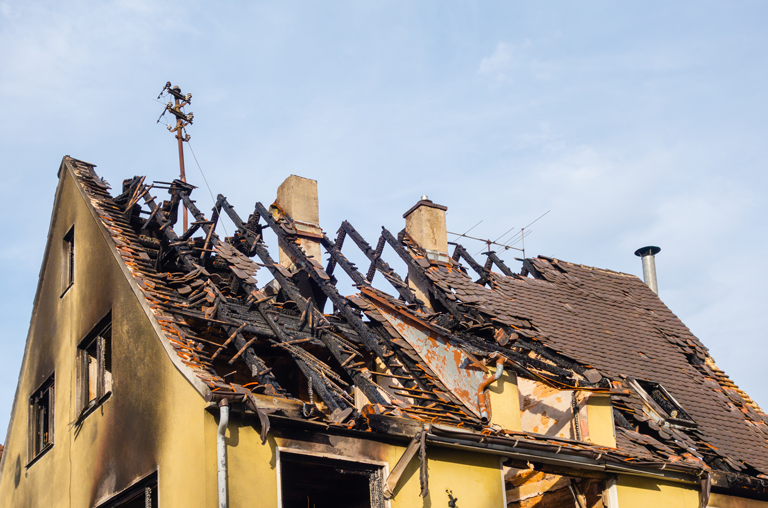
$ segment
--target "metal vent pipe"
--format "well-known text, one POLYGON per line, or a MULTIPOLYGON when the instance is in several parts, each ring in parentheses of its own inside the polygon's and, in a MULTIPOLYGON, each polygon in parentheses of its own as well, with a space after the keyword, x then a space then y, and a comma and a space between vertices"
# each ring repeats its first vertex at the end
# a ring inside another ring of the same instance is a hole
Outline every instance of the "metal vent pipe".
POLYGON ((655 263, 655 255, 659 253, 661 249, 655 246, 646 246, 635 251, 635 255, 642 258, 644 281, 653 292, 658 295, 658 290, 655 263))

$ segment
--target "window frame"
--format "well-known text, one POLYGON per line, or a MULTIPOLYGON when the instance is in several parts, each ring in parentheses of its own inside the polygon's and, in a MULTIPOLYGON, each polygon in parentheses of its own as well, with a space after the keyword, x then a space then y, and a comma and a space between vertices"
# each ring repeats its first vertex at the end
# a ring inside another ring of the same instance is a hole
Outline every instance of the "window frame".
POLYGON ((150 508, 156 508, 160 506, 159 499, 159 484, 158 471, 155 470, 121 491, 115 494, 108 499, 99 504, 96 508, 119 508, 129 502, 139 499, 143 492, 145 502, 144 506, 150 508), (151 504, 152 491, 156 492, 157 503, 155 507, 151 504), (147 505, 147 497, 151 499, 147 505), (150 488, 150 492, 146 491, 150 488))
POLYGON ((53 372, 32 394, 29 398, 29 421, 28 444, 28 460, 27 469, 35 463, 53 447, 55 442, 55 375, 53 372), (41 442, 42 432, 41 417, 45 421, 39 410, 40 406, 39 402, 44 394, 46 394, 47 400, 47 409, 48 415, 47 426, 48 438, 46 442, 41 442))
POLYGON ((362 457, 352 457, 335 454, 307 450, 289 447, 275 446, 276 458, 277 496, 277 508, 283 508, 283 486, 282 481, 283 455, 292 455, 307 456, 316 459, 326 459, 332 461, 340 461, 366 465, 378 470, 376 472, 381 486, 378 490, 382 495, 376 506, 372 506, 372 508, 391 508, 391 500, 383 496, 384 488, 387 479, 389 475, 389 464, 384 461, 374 460, 362 457))
POLYGON ((61 296, 63 297, 74 284, 75 260, 75 226, 72 225, 62 239, 62 258, 61 262, 62 272, 61 276, 62 286, 61 296))
POLYGON ((110 398, 113 388, 111 357, 112 345, 112 315, 110 311, 86 336, 79 344, 76 351, 76 398, 75 403, 78 414, 76 421, 80 423, 110 398), (95 358, 97 378, 95 384, 95 396, 90 398, 91 378, 90 360, 92 356, 90 351, 95 344, 96 350, 95 358))
POLYGON ((661 383, 654 381, 639 379, 630 377, 628 380, 638 394, 660 417, 664 419, 664 423, 675 427, 684 428, 695 428, 699 425, 686 410, 666 389, 661 383), (679 413, 674 417, 655 400, 651 393, 656 388, 671 406, 679 413))

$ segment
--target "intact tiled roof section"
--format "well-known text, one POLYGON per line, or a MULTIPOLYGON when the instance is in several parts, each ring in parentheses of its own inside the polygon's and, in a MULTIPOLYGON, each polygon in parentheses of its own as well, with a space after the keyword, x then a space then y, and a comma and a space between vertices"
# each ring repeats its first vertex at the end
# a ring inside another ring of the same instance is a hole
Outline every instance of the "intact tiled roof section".
MULTIPOLYGON (((463 302, 474 305, 497 320, 518 328, 520 334, 534 337, 548 346, 617 380, 627 376, 661 383, 699 425, 694 433, 732 459, 743 462, 764 473, 768 472, 768 417, 752 404, 714 364, 705 347, 644 283, 632 275, 597 269, 546 258, 527 259, 527 265, 536 277, 508 277, 492 274, 491 288, 467 286, 468 277, 456 270, 429 270, 439 284, 453 289, 452 293, 463 302)), ((617 433, 620 445, 629 446, 623 429, 617 433)))

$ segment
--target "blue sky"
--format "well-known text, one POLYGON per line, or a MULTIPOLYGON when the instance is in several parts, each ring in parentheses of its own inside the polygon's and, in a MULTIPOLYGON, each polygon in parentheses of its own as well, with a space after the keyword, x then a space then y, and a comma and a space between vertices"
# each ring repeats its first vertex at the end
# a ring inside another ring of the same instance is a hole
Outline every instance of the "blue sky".
MULTIPOLYGON (((155 121, 164 106, 153 100, 168 79, 193 94, 192 146, 214 192, 226 194, 244 215, 256 201, 272 202, 278 184, 291 173, 319 180, 322 227, 332 235, 342 219, 349 219, 373 242, 382 224, 396 231, 403 226, 402 214, 423 194, 448 207, 448 229, 464 231, 483 219, 473 234, 492 238, 552 211, 532 228, 526 252, 641 275, 641 264, 632 251, 649 243, 663 248, 657 260, 660 296, 709 348, 719 366, 764 407, 768 405, 766 331, 761 316, 766 307, 768 241, 764 233, 766 173, 767 4, 758 2, 463 2, 441 1, 397 2, 40 2, 0 1, 0 153, 3 159, 0 192, 2 287, 0 312, 0 428, 6 427, 20 366, 61 158, 66 154, 97 164, 97 171, 116 187, 133 174, 166 181, 178 172, 175 139, 155 121)), ((202 208, 212 206, 197 168, 188 153, 188 172, 202 208)), ((516 269, 513 250, 502 255, 516 269)))

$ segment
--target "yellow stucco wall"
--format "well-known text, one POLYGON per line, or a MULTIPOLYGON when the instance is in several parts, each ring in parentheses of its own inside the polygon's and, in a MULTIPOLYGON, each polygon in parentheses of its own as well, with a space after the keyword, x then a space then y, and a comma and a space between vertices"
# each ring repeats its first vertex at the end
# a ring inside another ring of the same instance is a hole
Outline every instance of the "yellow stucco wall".
POLYGON ((614 424, 612 406, 609 395, 604 395, 591 394, 587 400, 587 417, 589 429, 589 439, 593 443, 612 448, 616 448, 616 441, 614 431, 614 424))
MULTIPOLYGON (((520 398, 517 383, 517 378, 515 374, 506 370, 499 380, 490 385, 489 389, 491 408, 491 422, 507 430, 522 431, 520 404, 520 398)), ((495 368, 488 369, 495 373, 495 368)))
POLYGON ((679 508, 699 508, 699 492, 696 486, 629 475, 620 475, 617 484, 618 503, 620 508, 646 508, 650 507, 679 508))
MULTIPOLYGON (((405 450, 407 443, 393 444, 342 436, 298 433, 299 439, 270 436, 266 444, 261 445, 258 433, 253 426, 234 421, 227 433, 227 452, 231 474, 228 489, 231 508, 277 507, 279 486, 277 466, 279 455, 293 451, 377 464, 391 472, 405 450)), ((464 504, 476 508, 498 508, 503 506, 504 493, 499 458, 491 455, 466 452, 428 446, 429 495, 423 499, 419 495, 420 489, 418 456, 413 459, 403 474, 390 502, 390 508, 405 508, 439 506, 447 506, 448 498, 446 489, 452 490, 454 496, 464 500, 464 504)), ((215 460, 215 433, 216 419, 211 416, 207 422, 207 454, 215 460)), ((208 477, 208 491, 216 492, 215 474, 208 477)))
MULTIPOLYGON (((476 508, 494 508, 503 507, 504 491, 501 476, 499 458, 491 455, 475 454, 433 447, 428 452, 429 495, 423 499, 419 497, 420 488, 419 475, 419 462, 417 456, 410 464, 401 478, 401 483, 395 491, 391 503, 391 508, 429 507, 448 506, 448 499, 446 489, 451 490, 454 497, 459 499, 458 505, 476 508)), ((388 447, 387 456, 391 470, 405 449, 401 447, 388 447)))
POLYGON ((68 171, 62 169, 49 243, 44 261, 9 431, 6 437, 0 480, 0 506, 21 507, 91 506, 159 468, 159 496, 163 506, 206 506, 199 486, 204 485, 206 467, 203 436, 205 403, 197 392, 175 368, 157 337, 147 316, 131 288, 91 212, 68 171), (75 405, 75 359, 77 345, 111 309, 113 394, 97 411, 88 416, 78 432, 69 425, 78 417, 75 405), (29 397, 53 371, 55 375, 54 446, 30 467, 27 453, 29 397), (74 223, 75 229, 75 283, 65 294, 61 295, 62 238, 74 223))
MULTIPOLYGON (((277 459, 275 451, 276 442, 271 436, 263 446, 257 430, 253 425, 245 424, 233 414, 226 436, 228 468, 230 472, 228 482, 229 508, 240 508, 277 507, 278 488, 276 467, 277 459)), ((213 465, 206 479, 206 489, 209 499, 207 506, 217 506, 216 449, 216 434, 218 419, 206 414, 206 447, 207 463, 213 465)))
MULTIPOLYGON (((271 433, 263 446, 254 420, 244 422, 242 416, 232 415, 226 436, 228 465, 230 472, 228 491, 231 508, 277 508, 280 487, 277 468, 280 455, 293 452, 368 463, 384 467, 387 472, 392 471, 405 450, 407 443, 395 444, 344 436, 321 434, 322 429, 312 432, 294 431, 271 433)), ((419 461, 415 456, 403 474, 389 506, 393 508, 408 508, 438 506, 447 506, 448 499, 446 489, 452 490, 454 496, 464 500, 464 504, 476 508, 502 508, 504 495, 499 458, 488 454, 472 453, 428 446, 427 451, 430 494, 425 499, 420 498, 419 461)), ((208 506, 215 506, 217 487, 215 470, 217 417, 206 413, 206 462, 211 466, 205 481, 208 506)))
MULTIPOLYGON (((384 467, 387 472, 392 471, 405 450, 407 443, 387 443, 370 439, 324 434, 320 427, 314 432, 292 431, 272 433, 263 446, 254 420, 246 421, 234 414, 227 432, 227 454, 230 473, 228 488, 230 508, 277 508, 280 487, 277 468, 280 455, 291 452, 332 457, 343 460, 360 461, 384 467)), ((430 495, 423 499, 419 496, 419 459, 415 457, 404 472, 389 508, 403 508, 447 506, 446 489, 452 490, 453 495, 478 508, 502 507, 504 494, 499 458, 485 454, 478 454, 428 446, 427 451, 430 495)), ((217 417, 206 415, 206 452, 208 464, 215 464, 217 417)), ((214 467, 205 480, 210 506, 215 505, 216 481, 214 467)))

